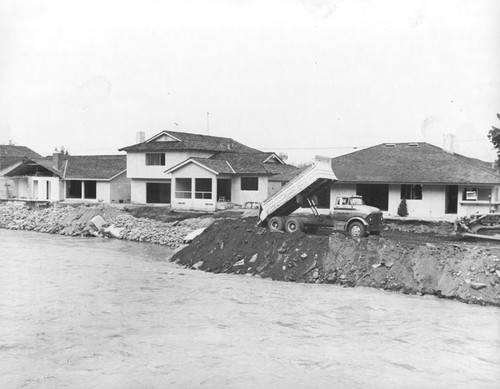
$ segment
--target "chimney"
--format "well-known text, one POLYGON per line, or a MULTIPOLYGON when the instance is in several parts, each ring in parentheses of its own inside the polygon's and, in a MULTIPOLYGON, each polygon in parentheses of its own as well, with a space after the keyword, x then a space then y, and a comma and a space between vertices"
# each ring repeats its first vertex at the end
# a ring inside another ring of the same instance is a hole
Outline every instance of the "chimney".
POLYGON ((138 131, 136 134, 136 143, 143 143, 145 140, 145 132, 143 131, 138 131))
POLYGON ((52 154, 52 164, 56 169, 61 170, 63 165, 65 159, 66 160, 67 159, 65 154, 60 152, 57 152, 52 154))
POLYGON ((447 152, 452 154, 456 151, 454 150, 455 136, 452 134, 443 134, 443 144, 442 149, 447 152))

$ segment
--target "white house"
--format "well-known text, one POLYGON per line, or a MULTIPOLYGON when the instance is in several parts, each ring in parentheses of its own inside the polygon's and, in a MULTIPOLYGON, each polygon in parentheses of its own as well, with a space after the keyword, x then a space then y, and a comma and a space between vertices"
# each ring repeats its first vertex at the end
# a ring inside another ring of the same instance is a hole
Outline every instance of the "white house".
POLYGON ((419 142, 417 143, 394 143, 382 144, 341 156, 332 159, 332 167, 339 180, 331 189, 331 200, 338 195, 361 195, 367 204, 380 208, 386 216, 395 216, 402 199, 406 199, 410 217, 450 219, 475 213, 486 213, 498 209, 500 202, 500 174, 492 168, 492 164, 476 159, 466 157, 427 143, 419 142))
POLYGON ((270 192, 269 178, 277 174, 296 169, 295 167, 287 165, 274 153, 235 153, 224 152, 216 154, 209 158, 192 157, 165 171, 172 176, 172 207, 176 208, 214 210, 221 207, 227 202, 243 205, 256 205, 266 199, 270 192))
POLYGON ((29 148, 25 146, 19 146, 10 144, 8 145, 0 145, 0 199, 8 197, 9 188, 11 188, 13 184, 12 180, 4 176, 5 173, 12 169, 12 167, 20 165, 25 158, 42 158, 42 156, 37 153, 29 148))
POLYGON ((3 176, 8 182, 8 187, 1 199, 7 200, 44 201, 51 202, 65 200, 69 201, 102 202, 108 203, 117 202, 130 202, 130 182, 126 177, 126 155, 72 156, 56 152, 51 158, 27 158, 20 162, 12 165, 3 171, 3 176))
POLYGON ((131 179, 131 202, 143 204, 171 204, 173 208, 216 209, 218 199, 221 203, 230 201, 237 204, 262 201, 268 196, 267 177, 295 167, 287 165, 273 153, 265 153, 246 146, 230 138, 218 137, 198 134, 168 131, 162 131, 149 139, 134 145, 119 149, 127 152, 127 177, 131 179), (241 168, 241 164, 245 165, 245 169, 241 168))

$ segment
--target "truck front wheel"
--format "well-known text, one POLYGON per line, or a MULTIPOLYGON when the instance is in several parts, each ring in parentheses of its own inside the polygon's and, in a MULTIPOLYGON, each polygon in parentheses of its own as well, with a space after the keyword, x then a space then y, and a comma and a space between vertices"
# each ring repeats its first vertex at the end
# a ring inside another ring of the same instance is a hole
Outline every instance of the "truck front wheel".
POLYGON ((358 221, 354 221, 349 225, 349 229, 348 229, 350 234, 353 238, 357 238, 364 237, 366 234, 366 229, 364 225, 360 222, 358 221))
POLYGON ((269 220, 268 225, 270 231, 283 231, 284 227, 284 220, 280 217, 274 217, 269 220))
POLYGON ((286 232, 291 233, 298 232, 296 231, 301 231, 303 228, 302 222, 300 220, 294 219, 293 219, 294 218, 290 219, 286 222, 285 227, 286 232))

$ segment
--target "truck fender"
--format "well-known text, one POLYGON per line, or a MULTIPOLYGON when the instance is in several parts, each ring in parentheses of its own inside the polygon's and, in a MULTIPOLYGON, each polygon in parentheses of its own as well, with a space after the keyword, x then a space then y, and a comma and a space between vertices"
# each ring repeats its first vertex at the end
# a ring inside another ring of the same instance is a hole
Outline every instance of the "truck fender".
POLYGON ((347 231, 350 224, 354 221, 359 221, 364 224, 362 225, 368 226, 368 222, 364 219, 360 217, 352 217, 352 218, 348 220, 344 227, 344 230, 347 231))

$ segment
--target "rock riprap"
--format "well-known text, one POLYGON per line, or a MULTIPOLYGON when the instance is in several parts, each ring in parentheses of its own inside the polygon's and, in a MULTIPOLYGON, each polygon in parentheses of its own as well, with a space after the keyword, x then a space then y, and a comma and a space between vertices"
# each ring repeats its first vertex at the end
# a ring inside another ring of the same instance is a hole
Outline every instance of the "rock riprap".
POLYGON ((213 219, 207 218, 186 219, 167 223, 145 218, 137 218, 109 205, 90 205, 72 206, 56 204, 46 208, 31 208, 24 205, 13 203, 5 203, 0 206, 0 228, 19 230, 29 230, 47 233, 56 233, 71 236, 98 236, 111 237, 134 241, 153 243, 176 248, 182 244, 185 236, 195 230, 206 227, 212 223, 213 219), (92 221, 96 216, 101 216, 105 222, 104 226, 97 227, 92 221))

